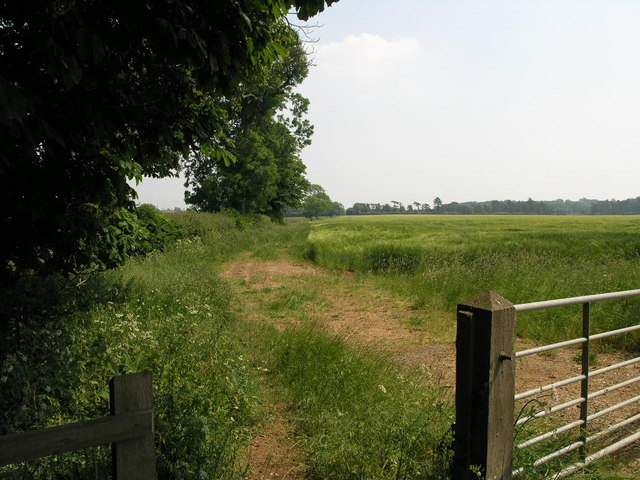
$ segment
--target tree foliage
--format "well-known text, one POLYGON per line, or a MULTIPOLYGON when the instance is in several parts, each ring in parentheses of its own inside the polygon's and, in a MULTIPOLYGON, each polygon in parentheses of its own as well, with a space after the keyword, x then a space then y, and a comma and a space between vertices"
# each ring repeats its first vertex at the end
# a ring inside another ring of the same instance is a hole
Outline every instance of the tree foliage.
MULTIPOLYGON (((301 215, 303 215, 308 219, 312 220, 321 216, 330 216, 330 217, 343 215, 345 214, 345 210, 342 204, 332 200, 322 186, 313 184, 310 187, 302 203, 301 215)), ((290 213, 295 214, 295 212, 291 212, 290 213)))
POLYGON ((310 186, 307 196, 304 199, 302 206, 305 217, 309 219, 317 218, 322 215, 326 214, 331 211, 333 207, 333 203, 329 196, 321 186, 315 184, 310 186))
POLYGON ((305 168, 299 156, 300 150, 309 144, 313 128, 304 117, 308 107, 308 100, 293 91, 293 87, 302 82, 308 72, 307 56, 296 33, 289 26, 277 25, 279 42, 284 47, 275 61, 263 61, 251 68, 245 79, 228 98, 225 106, 228 116, 230 128, 228 140, 232 144, 228 151, 234 156, 233 161, 220 157, 205 158, 201 155, 196 156, 188 165, 185 201, 203 211, 218 211, 228 208, 232 208, 244 214, 251 213, 265 214, 280 220, 286 207, 298 204, 309 184, 304 176, 305 168))
POLYGON ((0 2, 0 202, 4 207, 0 222, 0 274, 5 280, 30 272, 74 271, 88 267, 107 267, 121 262, 136 242, 133 202, 135 194, 126 180, 171 175, 194 150, 217 158, 225 155, 228 116, 223 105, 227 94, 243 82, 250 66, 275 61, 283 51, 277 27, 292 6, 304 20, 337 0, 240 0, 228 3, 197 0, 159 0, 154 2, 37 0, 30 2, 0 2))
POLYGON ((640 197, 621 200, 598 200, 583 198, 577 201, 559 199, 548 201, 536 201, 530 198, 525 201, 503 200, 497 200, 478 202, 469 202, 433 203, 438 209, 431 209, 428 204, 413 203, 414 208, 403 210, 395 208, 388 204, 378 204, 356 203, 345 211, 347 215, 366 215, 411 213, 428 214, 438 213, 447 214, 514 215, 635 215, 640 214, 640 197))

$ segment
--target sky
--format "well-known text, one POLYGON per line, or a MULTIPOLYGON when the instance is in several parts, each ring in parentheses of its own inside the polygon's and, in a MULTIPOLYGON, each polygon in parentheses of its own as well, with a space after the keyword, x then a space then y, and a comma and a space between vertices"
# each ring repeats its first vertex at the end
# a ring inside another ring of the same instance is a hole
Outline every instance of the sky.
MULTIPOLYGON (((348 207, 356 203, 431 203, 437 195, 446 203, 454 201, 580 199, 622 199, 640 196, 640 0, 341 0, 310 21, 312 42, 308 44, 314 64, 299 91, 311 101, 308 117, 315 128, 312 144, 301 152, 310 182, 322 185, 332 199, 348 207)), ((137 187, 140 203, 152 203, 161 208, 184 207, 182 179, 146 180, 137 187)))

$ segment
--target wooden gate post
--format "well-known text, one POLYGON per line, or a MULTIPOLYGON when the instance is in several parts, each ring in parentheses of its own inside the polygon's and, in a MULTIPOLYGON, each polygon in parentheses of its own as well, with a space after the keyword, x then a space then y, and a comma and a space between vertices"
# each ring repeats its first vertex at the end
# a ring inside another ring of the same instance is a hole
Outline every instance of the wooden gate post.
MULTIPOLYGON (((153 480, 157 479, 153 427, 148 434, 142 437, 117 442, 112 445, 113 459, 113 471, 117 480, 153 480)), ((111 415, 153 409, 152 380, 150 371, 114 377, 110 383, 110 393, 111 415)))
POLYGON ((457 311, 456 368, 456 415, 453 474, 455 480, 510 480, 512 467, 515 374, 514 332, 515 326, 515 309, 512 303, 494 292, 486 291, 458 305, 457 311))

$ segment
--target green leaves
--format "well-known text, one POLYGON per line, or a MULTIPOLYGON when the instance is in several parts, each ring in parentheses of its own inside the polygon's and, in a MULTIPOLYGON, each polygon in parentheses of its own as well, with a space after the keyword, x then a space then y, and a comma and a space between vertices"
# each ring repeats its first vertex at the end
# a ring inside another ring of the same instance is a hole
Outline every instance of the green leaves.
MULTIPOLYGON (((12 282, 19 276, 57 271, 67 273, 120 263, 131 249, 118 243, 129 235, 112 221, 133 208, 134 191, 126 182, 143 176, 161 177, 175 174, 184 158, 210 166, 232 168, 238 151, 249 152, 248 147, 233 147, 239 131, 260 130, 283 104, 292 87, 306 76, 306 64, 295 50, 295 35, 282 21, 290 7, 303 8, 306 15, 323 10, 324 2, 309 0, 292 3, 283 0, 222 2, 201 2, 193 0, 162 0, 151 2, 69 2, 62 0, 36 0, 32 2, 9 2, 0 9, 0 145, 0 202, 4 207, 0 222, 0 282, 12 282), (97 206, 89 212, 85 204, 97 206)), ((287 154, 266 170, 283 172, 288 161, 298 176, 302 170, 288 136, 280 140, 271 126, 261 133, 262 147, 287 154)), ((261 211, 281 212, 283 204, 299 198, 295 189, 282 198, 262 201, 261 211)), ((310 127, 302 119, 297 127, 292 122, 290 130, 297 139, 310 136, 310 127)), ((292 183, 281 176, 269 183, 263 197, 274 188, 283 192, 292 183)), ((240 183, 245 188, 263 188, 250 181, 240 183)))
POLYGON ((298 204, 308 183, 304 176, 305 168, 299 156, 300 149, 309 144, 313 128, 303 117, 307 110, 308 100, 290 90, 307 75, 307 62, 306 55, 295 32, 283 25, 275 25, 272 40, 264 50, 271 60, 259 60, 240 86, 227 98, 226 107, 230 136, 224 139, 229 149, 221 148, 219 139, 213 139, 200 145, 200 155, 191 157, 187 164, 188 175, 186 201, 202 211, 219 211, 229 208, 245 213, 264 213, 275 219, 282 218, 285 208, 298 204))
POLYGON ((305 217, 311 220, 320 216, 327 216, 332 215, 332 211, 334 206, 334 203, 320 185, 311 185, 305 198, 302 203, 303 212, 305 217))
MULTIPOLYGON (((325 0, 293 0, 292 4, 296 9, 298 18, 302 20, 306 20, 324 10, 325 0)), ((340 0, 326 0, 326 4, 330 6, 340 0)))
POLYGON ((232 152, 228 150, 215 145, 211 143, 204 143, 200 145, 200 153, 206 157, 210 160, 216 163, 226 165, 224 166, 229 166, 237 161, 236 157, 234 156, 232 152))

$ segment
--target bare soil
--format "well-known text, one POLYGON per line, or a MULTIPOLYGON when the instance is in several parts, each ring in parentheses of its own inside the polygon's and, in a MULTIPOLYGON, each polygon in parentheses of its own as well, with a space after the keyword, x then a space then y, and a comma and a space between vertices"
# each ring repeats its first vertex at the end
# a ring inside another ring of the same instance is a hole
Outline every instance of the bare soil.
MULTIPOLYGON (((315 297, 308 307, 306 317, 318 322, 330 331, 356 344, 367 344, 389 355, 392 360, 402 365, 420 368, 429 382, 437 381, 453 395, 455 386, 455 371, 454 312, 448 326, 443 326, 442 320, 431 318, 428 313, 415 311, 403 300, 361 283, 348 273, 336 274, 311 265, 284 260, 264 261, 242 258, 227 264, 222 274, 243 299, 243 314, 247 319, 257 322, 268 322, 281 329, 305 321, 300 314, 270 316, 265 314, 265 302, 273 301, 283 288, 297 288, 303 291, 321 288, 321 298, 315 297)), ((251 478, 256 480, 270 478, 305 479, 303 454, 296 446, 292 427, 286 418, 285 407, 275 403, 269 406, 269 420, 261 427, 251 443, 250 454, 251 478)), ((564 349, 547 354, 535 355, 516 360, 516 391, 521 392, 581 374, 578 350, 564 349)), ((580 383, 556 389, 541 395, 539 404, 532 407, 532 411, 549 408, 580 396, 580 383)), ((590 388, 592 392, 640 375, 640 365, 636 364, 592 378, 590 388)), ((596 411, 639 394, 640 390, 636 384, 607 393, 592 401, 590 411, 596 411)), ((624 355, 617 353, 597 353, 597 369, 625 360, 624 355)), ((626 451, 629 464, 624 470, 630 474, 640 467, 638 447, 626 451)), ((604 417, 603 421, 611 423, 638 412, 629 406, 604 417)), ((580 408, 573 406, 558 414, 564 423, 578 418, 580 408)), ((516 351, 534 346, 531 342, 517 341, 516 351)))
POLYGON ((285 412, 286 406, 281 403, 273 402, 267 406, 267 413, 264 423, 258 424, 258 429, 249 445, 248 460, 250 472, 249 480, 276 479, 299 480, 307 479, 303 452, 298 448, 291 423, 285 412))

